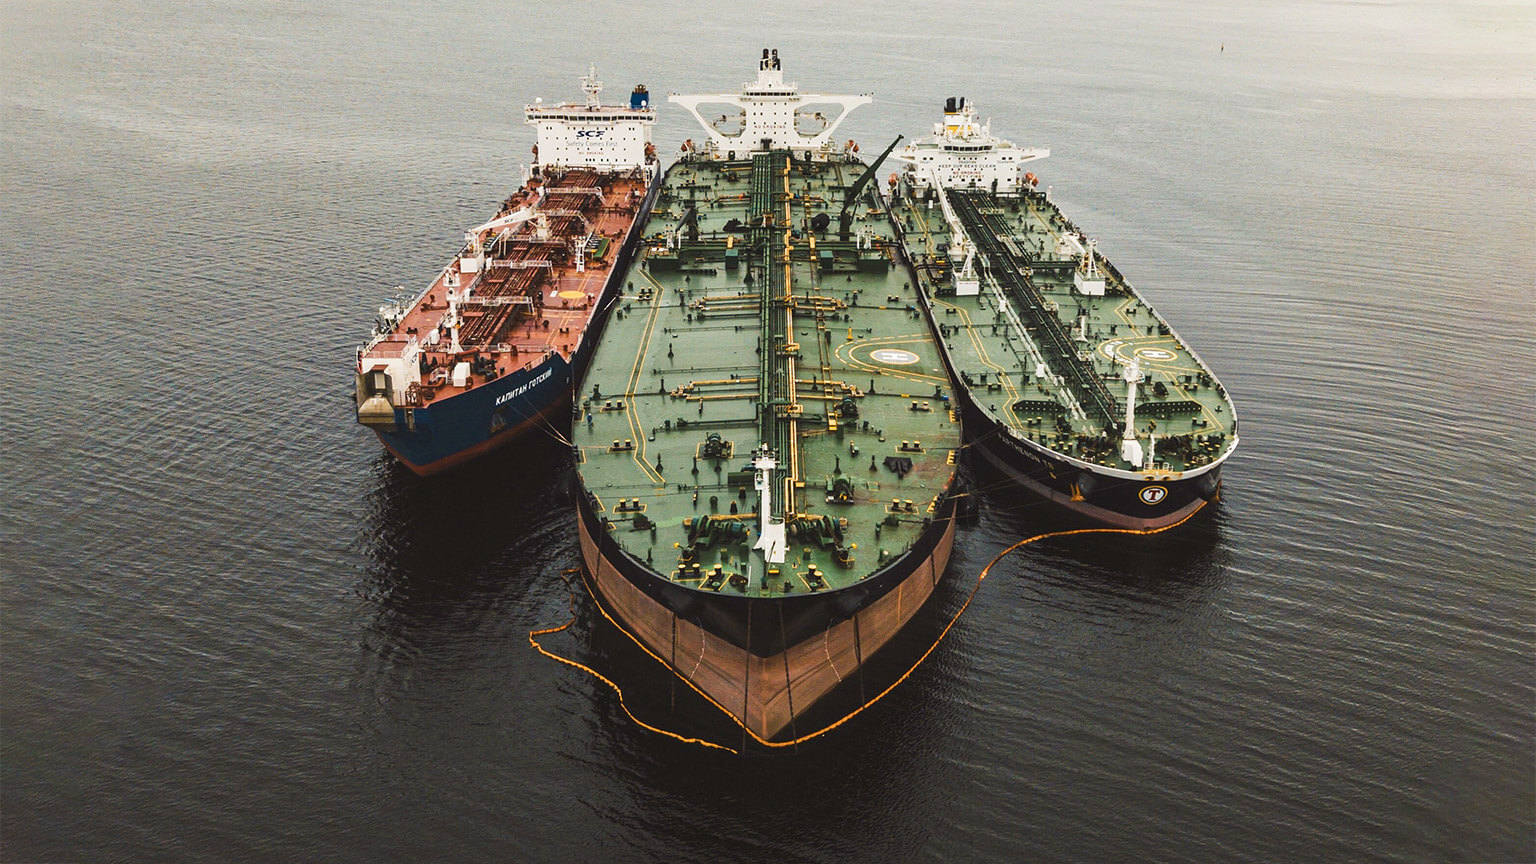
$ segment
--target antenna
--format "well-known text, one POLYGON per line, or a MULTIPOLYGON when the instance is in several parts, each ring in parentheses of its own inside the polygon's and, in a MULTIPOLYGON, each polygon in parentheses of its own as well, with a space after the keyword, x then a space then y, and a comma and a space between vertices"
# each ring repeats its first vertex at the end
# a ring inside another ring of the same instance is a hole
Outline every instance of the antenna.
POLYGON ((587 95, 587 108, 594 108, 601 107, 598 95, 602 89, 602 82, 596 79, 595 65, 589 65, 589 74, 582 77, 583 90, 587 95))

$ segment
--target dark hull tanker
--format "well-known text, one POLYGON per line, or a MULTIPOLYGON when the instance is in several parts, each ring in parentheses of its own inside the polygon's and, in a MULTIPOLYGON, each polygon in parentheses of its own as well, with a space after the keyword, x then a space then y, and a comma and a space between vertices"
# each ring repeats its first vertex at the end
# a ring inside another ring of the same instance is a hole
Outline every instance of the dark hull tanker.
POLYGON ((1182 522, 1218 495, 1222 466, 1238 443, 1236 411, 1223 386, 1199 357, 1056 206, 1024 165, 1049 153, 1022 149, 991 135, 963 99, 950 99, 932 137, 909 144, 896 157, 906 168, 890 177, 892 214, 943 345, 946 364, 960 391, 963 415, 981 477, 1001 476, 1101 524, 1139 530, 1157 530, 1182 522))
POLYGON ((943 576, 954 538, 954 459, 961 433, 939 347, 923 314, 870 168, 831 135, 850 108, 869 102, 866 96, 803 95, 783 80, 776 56, 764 51, 757 78, 737 94, 670 97, 705 123, 707 142, 685 144, 683 158, 667 172, 641 253, 584 378, 573 433, 580 479, 580 532, 583 557, 601 600, 628 633, 762 741, 805 734, 795 721, 886 644, 927 600, 943 576), (831 120, 804 105, 841 107, 831 120), (706 122, 700 104, 717 107, 706 122))
POLYGON ((467 232, 464 247, 422 292, 381 306, 373 337, 357 351, 356 382, 357 416, 399 460, 418 475, 434 474, 506 445, 532 429, 553 430, 563 436, 568 428, 574 380, 589 358, 622 275, 639 242, 642 225, 659 188, 659 171, 649 139, 654 116, 645 87, 637 87, 628 106, 603 106, 596 99, 601 86, 593 74, 585 78, 586 104, 528 105, 524 119, 539 129, 533 169, 492 220, 467 232))

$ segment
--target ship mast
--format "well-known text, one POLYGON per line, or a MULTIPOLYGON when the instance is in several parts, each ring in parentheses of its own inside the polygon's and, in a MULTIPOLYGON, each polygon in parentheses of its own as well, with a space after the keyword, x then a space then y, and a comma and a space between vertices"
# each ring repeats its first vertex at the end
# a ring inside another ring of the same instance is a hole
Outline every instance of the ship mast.
POLYGON ((602 89, 602 82, 597 79, 594 65, 589 65, 589 73, 581 78, 583 91, 586 95, 586 104, 589 109, 595 109, 601 107, 599 96, 602 89))
POLYGON ((787 546, 785 520, 773 516, 772 502, 773 474, 778 462, 770 453, 767 443, 761 445, 752 463, 756 472, 754 485, 759 494, 759 538, 753 548, 763 551, 765 561, 769 564, 780 564, 785 561, 787 546))
POLYGON ((462 352, 459 331, 461 320, 458 311, 459 294, 451 287, 447 291, 448 312, 444 320, 450 331, 450 353, 456 356, 462 352))
POLYGON ((1134 467, 1140 468, 1143 463, 1143 452, 1135 432, 1135 406, 1137 395, 1137 385, 1143 378, 1138 360, 1133 360, 1126 368, 1123 374, 1123 379, 1127 384, 1127 394, 1125 424, 1122 437, 1121 454, 1123 459, 1134 467))

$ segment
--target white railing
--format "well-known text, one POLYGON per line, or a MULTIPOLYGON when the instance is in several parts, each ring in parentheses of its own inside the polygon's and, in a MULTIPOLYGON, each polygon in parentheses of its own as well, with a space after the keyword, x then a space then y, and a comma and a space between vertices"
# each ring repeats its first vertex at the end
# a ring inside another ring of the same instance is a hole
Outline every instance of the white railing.
POLYGON ((588 195, 595 196, 601 198, 602 194, 601 190, 597 187, 554 187, 546 189, 546 194, 551 195, 557 194, 588 195))
POLYGON ((503 297, 491 296, 493 297, 471 296, 460 301, 462 305, 472 305, 497 307, 517 305, 532 306, 532 300, 525 296, 503 297))

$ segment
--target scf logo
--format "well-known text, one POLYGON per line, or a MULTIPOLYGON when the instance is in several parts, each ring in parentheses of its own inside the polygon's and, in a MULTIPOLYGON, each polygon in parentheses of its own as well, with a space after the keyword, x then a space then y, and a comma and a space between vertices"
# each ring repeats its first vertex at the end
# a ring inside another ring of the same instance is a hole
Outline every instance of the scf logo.
POLYGON ((1164 499, 1168 493, 1166 487, 1154 485, 1145 487, 1137 494, 1142 502, 1148 505, 1155 505, 1164 499))
POLYGON ((595 138, 602 137, 606 130, 596 129, 582 129, 577 131, 577 138, 595 138))

